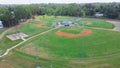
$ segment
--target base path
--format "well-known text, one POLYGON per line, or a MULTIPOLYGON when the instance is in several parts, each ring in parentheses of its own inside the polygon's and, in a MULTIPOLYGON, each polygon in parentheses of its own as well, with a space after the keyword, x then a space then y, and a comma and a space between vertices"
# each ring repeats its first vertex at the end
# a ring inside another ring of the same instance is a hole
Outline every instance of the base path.
POLYGON ((47 27, 43 24, 42 24, 35 25, 39 28, 43 28, 47 27))
POLYGON ((52 29, 51 29, 41 33, 31 37, 23 41, 12 47, 6 50, 6 52, 2 55, 0 57, 1 58, 7 55, 7 53, 8 55, 10 51, 19 46, 27 41, 32 39, 36 37, 44 34, 53 30, 57 29, 59 28, 54 28, 52 29))
POLYGON ((73 37, 84 36, 92 33, 92 31, 88 29, 84 29, 81 33, 77 34, 67 33, 68 32, 57 31, 56 34, 62 36, 73 37))

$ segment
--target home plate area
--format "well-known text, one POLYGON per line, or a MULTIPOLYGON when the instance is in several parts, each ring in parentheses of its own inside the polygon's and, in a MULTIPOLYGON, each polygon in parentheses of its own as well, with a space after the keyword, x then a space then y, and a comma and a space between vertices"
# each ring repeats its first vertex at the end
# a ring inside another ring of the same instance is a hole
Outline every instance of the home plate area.
POLYGON ((83 30, 82 31, 82 32, 78 34, 74 34, 66 32, 58 31, 55 33, 60 36, 61 36, 74 37, 83 36, 91 34, 93 32, 89 29, 85 29, 83 30))

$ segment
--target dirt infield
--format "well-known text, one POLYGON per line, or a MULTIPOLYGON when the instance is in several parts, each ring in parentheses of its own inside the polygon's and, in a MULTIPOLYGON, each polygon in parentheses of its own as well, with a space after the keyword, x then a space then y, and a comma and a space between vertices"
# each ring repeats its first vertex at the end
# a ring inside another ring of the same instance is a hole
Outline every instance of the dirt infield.
POLYGON ((84 29, 81 33, 77 34, 74 34, 65 32, 59 31, 56 32, 57 35, 62 36, 73 37, 84 36, 92 33, 92 31, 88 29, 84 29))
POLYGON ((43 28, 47 27, 43 24, 42 24, 35 25, 39 28, 43 28))
POLYGON ((68 30, 69 29, 73 28, 71 26, 67 26, 68 30))

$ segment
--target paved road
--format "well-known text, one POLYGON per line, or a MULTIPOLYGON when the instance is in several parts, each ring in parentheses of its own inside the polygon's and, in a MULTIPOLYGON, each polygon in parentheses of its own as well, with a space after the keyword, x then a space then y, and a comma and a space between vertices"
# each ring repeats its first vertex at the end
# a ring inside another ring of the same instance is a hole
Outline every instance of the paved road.
POLYGON ((115 25, 115 28, 112 30, 119 31, 120 31, 120 22, 114 21, 106 21, 109 22, 115 25))

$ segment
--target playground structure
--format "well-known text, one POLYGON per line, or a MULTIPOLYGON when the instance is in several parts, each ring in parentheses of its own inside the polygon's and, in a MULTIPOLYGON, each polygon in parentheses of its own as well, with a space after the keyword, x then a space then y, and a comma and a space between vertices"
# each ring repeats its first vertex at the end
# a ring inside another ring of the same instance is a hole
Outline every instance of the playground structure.
POLYGON ((13 41, 16 40, 20 39, 25 40, 24 38, 29 36, 22 32, 18 32, 20 33, 10 34, 12 35, 7 35, 7 39, 8 38, 13 41))

